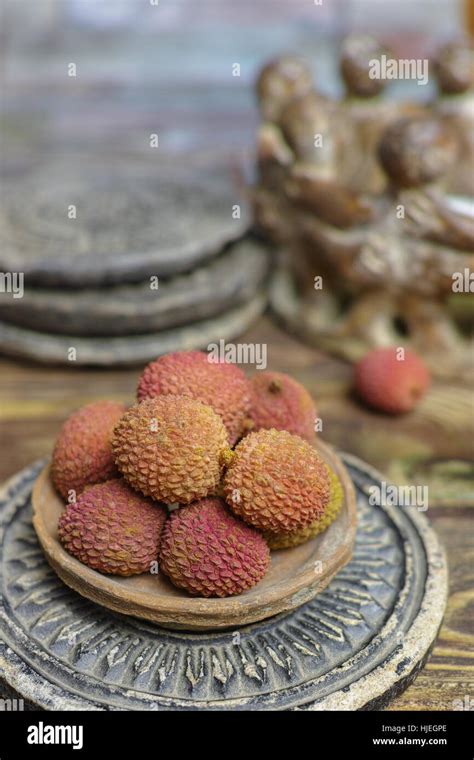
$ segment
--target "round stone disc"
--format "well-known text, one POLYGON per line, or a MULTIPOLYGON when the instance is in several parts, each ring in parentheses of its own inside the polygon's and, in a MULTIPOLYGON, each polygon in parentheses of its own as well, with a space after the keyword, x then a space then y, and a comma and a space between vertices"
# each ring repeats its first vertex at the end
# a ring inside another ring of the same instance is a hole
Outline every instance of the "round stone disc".
POLYGON ((125 335, 150 332, 171 328, 193 321, 212 317, 250 300, 261 287, 268 271, 268 253, 264 245, 249 239, 235 243, 215 258, 191 272, 159 280, 157 289, 149 280, 135 284, 76 290, 33 288, 26 288, 21 299, 5 295, 0 301, 0 318, 23 327, 59 334, 98 336, 125 335))
POLYGON ((26 177, 5 179, 2 186, 4 199, 0 211, 0 271, 24 272, 26 286, 36 283, 74 287, 139 281, 154 275, 167 276, 186 271, 219 252, 224 245, 242 236, 248 225, 248 213, 229 172, 206 169, 185 171, 181 166, 172 172, 167 164, 156 162, 113 161, 106 164, 85 159, 47 164, 26 177))
POLYGON ((208 319, 194 321, 190 324, 158 332, 118 337, 80 337, 73 335, 49 334, 24 328, 5 322, 0 322, 0 351, 9 355, 30 359, 44 363, 65 364, 72 366, 88 365, 103 366, 133 365, 147 362, 162 354, 175 351, 206 348, 209 343, 229 340, 243 333, 266 308, 266 294, 260 291, 246 303, 208 319))
POLYGON ((447 572, 444 554, 426 518, 414 509, 371 504, 371 487, 381 487, 380 476, 357 458, 342 455, 357 490, 359 519, 356 546, 352 560, 315 599, 295 610, 246 627, 213 634, 172 631, 106 611, 66 588, 47 564, 32 527, 31 498, 32 485, 44 462, 26 468, 7 484, 0 495, 0 677, 25 699, 45 709, 136 709, 273 710, 277 709, 332 710, 380 709, 411 682, 424 663, 439 629, 446 604, 447 572))

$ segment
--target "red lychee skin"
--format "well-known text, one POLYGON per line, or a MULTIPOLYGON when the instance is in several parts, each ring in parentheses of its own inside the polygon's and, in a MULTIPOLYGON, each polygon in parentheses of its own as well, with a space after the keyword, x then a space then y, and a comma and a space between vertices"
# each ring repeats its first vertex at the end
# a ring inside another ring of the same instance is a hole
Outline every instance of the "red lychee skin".
POLYGON ((398 359, 399 349, 395 347, 372 350, 354 366, 354 385, 357 394, 369 407, 392 414, 406 413, 414 408, 430 386, 431 378, 428 370, 420 357, 410 350, 405 349, 403 358, 398 359))
POLYGON ((250 407, 250 384, 242 370, 233 364, 223 362, 213 363, 208 360, 207 354, 199 351, 182 351, 165 355, 150 363, 145 369, 140 378, 137 390, 138 401, 163 395, 187 396, 210 406, 220 415, 228 432, 230 445, 234 445, 243 433, 245 423, 250 407))
POLYGON ((153 562, 157 562, 161 535, 167 516, 166 508, 138 494, 128 487, 122 479, 115 479, 96 485, 87 487, 74 503, 69 504, 59 519, 58 528, 59 539, 69 553, 89 567, 102 573, 124 576, 135 575, 150 571, 153 562))
POLYGON ((267 571, 270 560, 270 552, 263 536, 231 515, 220 498, 212 497, 198 501, 174 511, 167 521, 162 537, 160 553, 160 568, 177 587, 185 589, 192 595, 206 597, 225 597, 239 594, 257 584, 267 571))
POLYGON ((313 447, 301 437, 282 431, 271 429, 251 433, 243 438, 232 453, 232 457, 223 481, 223 488, 226 501, 233 513, 258 530, 274 534, 286 534, 305 528, 323 515, 330 498, 330 485, 328 468, 313 447))
POLYGON ((124 414, 115 428, 112 443, 116 465, 130 486, 146 496, 167 504, 188 504, 200 498, 215 494, 220 482, 223 469, 231 452, 228 446, 227 432, 220 416, 209 406, 189 397, 171 396, 160 396, 137 403, 124 414))
POLYGON ((251 378, 251 387, 252 391, 250 417, 251 424, 248 426, 255 432, 261 429, 270 429, 285 430, 301 437, 311 443, 315 437, 315 424, 317 412, 313 399, 305 388, 290 376, 279 372, 259 371, 251 378))
POLYGON ((118 475, 112 454, 111 441, 114 428, 125 411, 125 405, 111 401, 98 401, 82 407, 68 418, 61 429, 56 441, 52 457, 51 476, 56 489, 64 499, 68 499, 70 491, 75 491, 76 498, 86 486, 105 481, 118 475))

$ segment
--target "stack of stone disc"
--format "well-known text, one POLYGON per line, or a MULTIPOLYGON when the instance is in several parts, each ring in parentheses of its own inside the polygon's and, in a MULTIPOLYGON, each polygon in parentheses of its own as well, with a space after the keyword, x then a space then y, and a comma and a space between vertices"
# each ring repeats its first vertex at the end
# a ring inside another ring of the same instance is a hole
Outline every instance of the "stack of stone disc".
POLYGON ((260 314, 265 305, 264 285, 268 268, 268 255, 265 246, 247 235, 250 217, 228 170, 177 166, 167 163, 124 160, 109 161, 68 159, 4 181, 5 199, 0 215, 0 272, 12 274, 13 293, 5 287, 0 295, 0 351, 46 362, 70 362, 101 365, 140 363, 168 351, 205 347, 212 341, 237 337, 260 314), (18 275, 24 278, 20 293, 18 275))

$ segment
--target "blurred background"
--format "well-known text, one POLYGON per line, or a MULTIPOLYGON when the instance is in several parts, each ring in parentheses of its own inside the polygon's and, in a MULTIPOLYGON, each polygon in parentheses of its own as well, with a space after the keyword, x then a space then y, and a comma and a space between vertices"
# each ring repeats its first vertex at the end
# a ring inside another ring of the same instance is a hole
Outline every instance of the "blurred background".
MULTIPOLYGON (((2 68, 2 104, 4 127, 10 140, 26 138, 31 149, 52 150, 90 145, 90 140, 99 140, 101 149, 144 150, 144 134, 159 129, 163 151, 252 150, 258 118, 252 86, 260 67, 271 58, 289 52, 300 54, 312 66, 318 90, 340 96, 342 87, 338 73, 338 44, 349 31, 372 32, 391 46, 398 57, 423 57, 443 42, 458 37, 466 32, 468 5, 464 0, 325 0, 319 5, 310 0, 240 0, 204 0, 197 5, 190 0, 159 1, 155 6, 150 0, 39 0, 27 11, 23 0, 2 0, 1 64, 2 68), (79 69, 73 89, 65 67, 72 60, 79 69), (240 63, 240 76, 232 76, 232 64, 240 63)), ((432 83, 422 89, 412 82, 394 82, 390 94, 428 99, 433 93, 432 83)))

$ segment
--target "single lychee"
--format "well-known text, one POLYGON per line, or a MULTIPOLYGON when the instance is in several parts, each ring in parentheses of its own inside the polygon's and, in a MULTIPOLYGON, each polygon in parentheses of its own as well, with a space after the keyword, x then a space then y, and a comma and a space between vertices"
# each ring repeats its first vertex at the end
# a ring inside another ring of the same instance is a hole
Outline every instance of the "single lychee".
POLYGON ((214 409, 221 417, 228 432, 230 446, 234 444, 242 435, 245 421, 250 407, 250 389, 249 382, 242 370, 233 364, 225 362, 212 362, 207 354, 199 351, 182 351, 165 355, 150 363, 145 369, 140 378, 137 390, 137 397, 139 401, 146 399, 165 395, 186 396, 200 401, 214 409))
POLYGON ((69 553, 89 567, 102 573, 125 576, 143 573, 151 570, 153 562, 157 562, 161 534, 167 516, 166 509, 161 505, 154 503, 133 491, 122 479, 113 479, 97 485, 87 487, 74 503, 69 504, 59 519, 58 528, 59 539, 69 553))
POLYGON ((264 535, 271 550, 283 549, 298 546, 313 538, 328 528, 335 519, 339 513, 343 502, 343 491, 341 483, 332 469, 328 467, 328 471, 330 483, 330 498, 322 516, 313 521, 308 527, 288 534, 275 534, 265 533, 264 535))
POLYGON ((187 503, 214 493, 219 484, 228 449, 227 432, 220 417, 213 409, 194 399, 174 396, 159 396, 141 402, 130 408, 121 419, 115 429, 112 444, 117 467, 131 486, 145 495, 166 503, 187 503))
POLYGON ((174 511, 169 518, 163 532, 160 553, 160 568, 176 586, 186 589, 192 595, 207 597, 225 597, 239 594, 252 587, 261 580, 268 568, 270 557, 268 546, 260 533, 246 525, 229 513, 223 501, 218 498, 207 498, 174 511))
POLYGON ((317 413, 313 399, 305 388, 295 380, 284 373, 265 371, 259 371, 251 378, 251 387, 252 391, 249 428, 255 432, 261 429, 269 429, 286 430, 311 442, 315 439, 315 425, 317 413))
POLYGON ((98 401, 85 406, 72 414, 63 425, 56 441, 52 457, 51 472, 53 483, 59 493, 67 500, 72 495, 76 498, 86 486, 105 481, 118 475, 112 454, 111 441, 113 429, 125 410, 125 405, 111 401, 98 401))
POLYGON ((402 348, 391 347, 373 350, 363 357, 354 367, 354 382, 356 393, 366 404, 375 409, 394 414, 407 412, 413 409, 425 393, 430 384, 430 374, 420 357, 412 351, 402 348))
POLYGON ((330 490, 328 472, 326 465, 310 444, 301 438, 285 431, 263 430, 248 435, 237 445, 224 478, 224 491, 226 500, 232 511, 250 525, 265 532, 276 533, 290 533, 308 526, 316 519, 322 517, 329 500, 330 490))

